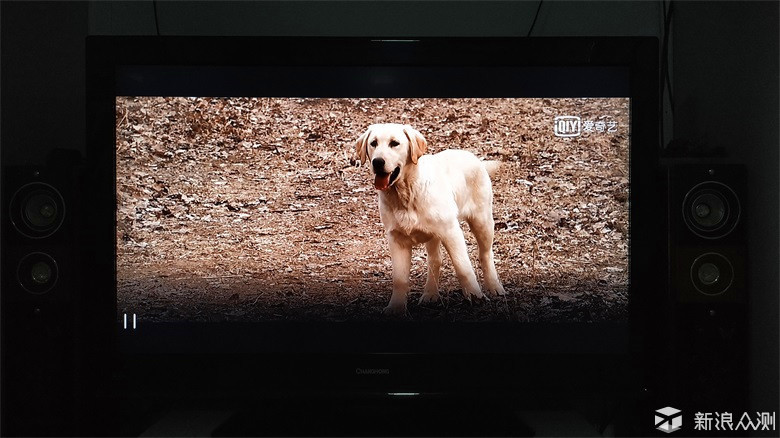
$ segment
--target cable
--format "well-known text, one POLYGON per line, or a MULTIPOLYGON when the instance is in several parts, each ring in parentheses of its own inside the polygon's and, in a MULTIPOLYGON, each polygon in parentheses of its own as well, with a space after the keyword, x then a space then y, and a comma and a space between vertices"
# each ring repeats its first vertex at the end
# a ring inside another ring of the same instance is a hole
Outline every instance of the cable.
POLYGON ((536 12, 532 23, 528 31, 526 36, 530 38, 532 31, 534 28, 538 18, 539 14, 543 1, 544 0, 540 0, 538 4, 536 12))
POLYGON ((670 108, 673 114, 674 112, 674 100, 669 69, 669 42, 668 42, 670 33, 672 14, 673 16, 673 0, 670 0, 669 3, 665 18, 664 42, 665 48, 664 47, 665 67, 665 72, 664 70, 666 85, 666 89, 668 93, 670 108))
POLYGON ((660 141, 662 149, 666 149, 664 126, 664 99, 668 90, 669 103, 672 116, 674 113, 674 102, 668 64, 670 26, 672 16, 673 0, 669 0, 669 4, 668 8, 665 0, 661 0, 662 11, 664 19, 663 34, 663 39, 661 51, 661 61, 659 83, 659 98, 660 104, 658 109, 660 122, 660 141))
POLYGON ((157 0, 153 0, 154 18, 156 33, 157 36, 160 36, 159 23, 157 5, 157 0))

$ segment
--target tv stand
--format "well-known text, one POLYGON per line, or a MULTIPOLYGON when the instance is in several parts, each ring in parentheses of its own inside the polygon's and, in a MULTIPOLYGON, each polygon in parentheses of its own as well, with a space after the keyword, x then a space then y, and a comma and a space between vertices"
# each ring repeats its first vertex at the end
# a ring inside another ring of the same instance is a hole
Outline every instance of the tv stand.
POLYGON ((482 436, 486 437, 567 436, 601 436, 579 411, 562 409, 525 409, 514 404, 473 398, 429 397, 422 395, 334 399, 323 397, 309 399, 293 398, 268 400, 242 408, 220 409, 187 408, 168 410, 139 436, 207 436, 222 437, 245 436, 482 436))

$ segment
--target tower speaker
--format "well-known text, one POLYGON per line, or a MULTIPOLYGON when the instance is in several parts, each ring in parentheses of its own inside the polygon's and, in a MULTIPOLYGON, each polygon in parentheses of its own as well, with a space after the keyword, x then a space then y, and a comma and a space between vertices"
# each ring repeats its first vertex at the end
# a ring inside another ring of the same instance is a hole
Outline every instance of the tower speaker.
POLYGON ((707 412, 741 412, 747 410, 747 344, 747 313, 748 293, 746 281, 747 258, 746 201, 747 195, 746 172, 744 166, 729 164, 677 164, 668 167, 669 307, 673 325, 671 343, 674 347, 674 360, 669 360, 669 398, 676 402, 682 410, 707 412))
POLYGON ((3 166, 0 211, 2 222, 2 360, 3 369, 2 384, 3 409, 2 414, 2 435, 72 435, 76 360, 75 353, 78 308, 74 303, 82 284, 81 244, 82 190, 80 183, 80 155, 59 150, 52 154, 44 166, 3 166))
POLYGON ((669 201, 668 207, 669 231, 669 262, 671 291, 678 301, 696 303, 744 302, 746 298, 746 243, 745 220, 746 180, 744 167, 738 165, 708 164, 685 164, 671 166, 668 173, 669 201))

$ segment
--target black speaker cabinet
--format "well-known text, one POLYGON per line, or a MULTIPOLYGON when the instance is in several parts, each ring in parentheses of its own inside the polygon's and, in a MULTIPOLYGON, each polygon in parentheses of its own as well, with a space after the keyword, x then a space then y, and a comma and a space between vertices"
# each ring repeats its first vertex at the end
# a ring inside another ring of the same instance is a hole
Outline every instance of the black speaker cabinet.
POLYGON ((58 155, 47 166, 3 166, 2 171, 2 200, 0 210, 2 217, 2 341, 2 435, 66 435, 73 431, 74 380, 77 309, 73 302, 82 285, 82 271, 79 223, 82 216, 79 159, 70 154, 58 155))
POLYGON ((746 242, 745 221, 746 181, 744 167, 736 165, 712 164, 682 164, 669 167, 669 201, 668 205, 669 225, 669 264, 671 293, 681 302, 715 303, 728 302, 744 302, 746 298, 746 242))
POLYGON ((747 408, 748 363, 747 306, 749 297, 746 279, 747 259, 746 201, 747 195, 746 171, 743 166, 730 164, 675 164, 668 167, 668 187, 669 309, 672 316, 672 342, 675 359, 670 361, 667 397, 664 401, 686 412, 744 412, 747 408))

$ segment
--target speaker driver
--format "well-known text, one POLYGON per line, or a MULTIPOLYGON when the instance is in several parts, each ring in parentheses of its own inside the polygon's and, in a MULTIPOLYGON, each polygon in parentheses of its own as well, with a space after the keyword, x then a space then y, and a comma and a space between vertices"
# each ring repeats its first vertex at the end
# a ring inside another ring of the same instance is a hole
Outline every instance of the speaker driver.
POLYGON ((701 255, 695 259, 691 267, 691 280, 696 290, 703 294, 711 296, 721 294, 727 291, 730 287, 734 278, 734 270, 732 265, 728 259, 722 255, 717 253, 707 253, 701 255))
POLYGON ((39 182, 33 182, 23 186, 13 195, 9 209, 11 222, 16 230, 26 237, 37 239, 48 237, 56 232, 64 222, 65 208, 64 200, 58 191, 50 185, 39 182))
POLYGON ((56 261, 50 256, 44 253, 38 252, 28 254, 22 258, 18 266, 17 273, 17 278, 20 285, 28 292, 38 295, 43 294, 51 290, 56 284, 58 277, 58 269, 56 261))
POLYGON ((708 181, 699 184, 692 188, 686 195, 683 202, 683 217, 687 227, 697 236, 707 239, 714 239, 721 238, 727 235, 736 227, 741 213, 739 199, 731 188, 721 183, 713 181, 708 181))

